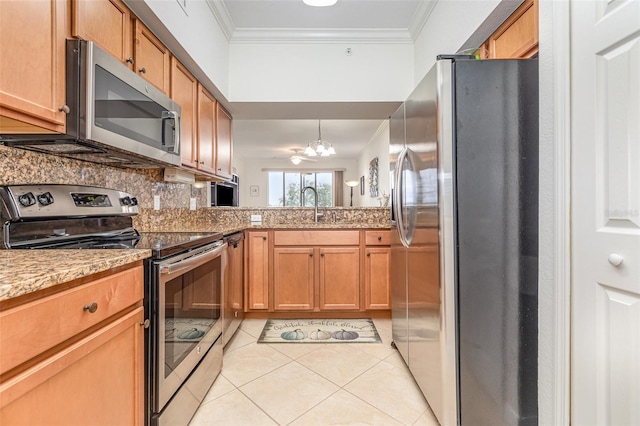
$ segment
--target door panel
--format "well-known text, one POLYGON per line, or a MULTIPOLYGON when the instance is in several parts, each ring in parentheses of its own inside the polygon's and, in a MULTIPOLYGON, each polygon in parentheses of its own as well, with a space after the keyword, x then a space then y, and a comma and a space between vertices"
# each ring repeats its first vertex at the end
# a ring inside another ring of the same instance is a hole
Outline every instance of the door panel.
POLYGON ((572 111, 572 300, 572 360, 571 364, 572 424, 640 424, 640 366, 640 220, 640 120, 640 1, 608 1, 576 1, 572 2, 572 111))

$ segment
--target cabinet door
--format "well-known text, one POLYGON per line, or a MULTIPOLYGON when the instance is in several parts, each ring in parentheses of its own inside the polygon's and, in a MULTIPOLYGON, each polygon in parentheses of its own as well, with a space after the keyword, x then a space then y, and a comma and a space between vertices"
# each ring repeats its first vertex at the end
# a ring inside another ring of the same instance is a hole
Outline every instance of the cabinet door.
POLYGON ((244 241, 239 241, 236 247, 232 246, 229 255, 229 275, 230 279, 229 302, 234 317, 242 317, 243 303, 243 289, 244 267, 243 257, 244 247, 244 241))
POLYGON ((391 309, 390 296, 390 249, 387 247, 367 247, 365 250, 365 309, 391 309))
POLYGON ((274 248, 274 283, 273 287, 274 297, 274 310, 278 311, 295 310, 314 310, 314 248, 298 247, 292 248, 287 246, 286 248, 274 248))
POLYGON ((246 235, 248 250, 245 264, 247 269, 246 284, 246 310, 265 310, 269 309, 269 255, 268 232, 258 232, 248 232, 246 235))
POLYGON ((73 13, 72 24, 72 35, 79 38, 96 42, 102 48, 131 68, 133 60, 132 54, 131 15, 129 10, 121 0, 72 0, 73 13))
POLYGON ((216 100, 201 84, 198 84, 198 131, 197 158, 196 160, 198 169, 211 174, 215 174, 215 139, 216 131, 215 122, 216 100))
POLYGON ((143 330, 140 324, 144 319, 143 307, 139 308, 101 328, 94 333, 53 355, 0 385, 0 424, 56 425, 87 424, 142 425, 144 421, 143 389, 144 377, 144 353, 143 330))
POLYGON ((0 133, 63 133, 65 129, 66 115, 58 109, 66 103, 65 84, 65 39, 67 35, 67 3, 63 0, 49 0, 47 1, 0 1, 0 133))
POLYGON ((320 249, 320 275, 319 288, 320 292, 319 307, 322 310, 356 310, 360 308, 360 251, 359 247, 344 247, 340 248, 324 248, 320 249))
POLYGON ((182 165, 194 168, 198 167, 197 166, 196 158, 197 154, 197 109, 198 83, 196 79, 173 55, 171 58, 171 86, 170 97, 181 106, 181 131, 180 150, 182 165))
POLYGON ((495 59, 518 58, 530 58, 538 52, 538 0, 526 0, 491 36, 488 41, 489 53, 489 58, 495 59))
POLYGON ((171 55, 169 51, 142 22, 136 19, 134 22, 135 31, 135 35, 133 47, 134 69, 137 73, 166 94, 169 94, 170 86, 170 59, 171 55))
POLYGON ((218 103, 217 105, 216 120, 217 131, 216 148, 216 174, 221 177, 232 178, 232 119, 229 113, 218 103))

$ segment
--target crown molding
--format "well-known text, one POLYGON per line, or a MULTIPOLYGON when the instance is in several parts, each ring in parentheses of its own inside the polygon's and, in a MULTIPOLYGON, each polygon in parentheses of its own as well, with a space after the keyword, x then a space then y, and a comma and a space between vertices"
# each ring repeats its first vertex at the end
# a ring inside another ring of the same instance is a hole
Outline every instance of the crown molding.
POLYGON ((413 41, 417 40, 424 27, 436 5, 438 2, 438 0, 428 0, 426 1, 421 1, 411 22, 409 25, 409 32, 413 41))
POLYGON ((408 30, 388 29, 247 29, 237 28, 229 42, 233 44, 248 43, 342 43, 390 43, 395 44, 414 43, 408 30))
POLYGON ((223 1, 215 0, 205 0, 207 4, 218 24, 228 41, 231 41, 235 31, 235 26, 231 17, 223 1))
POLYGON ((329 28, 319 29, 302 29, 298 28, 286 29, 268 29, 236 28, 230 15, 223 1, 217 0, 205 0, 213 15, 230 44, 255 43, 369 43, 412 44, 420 33, 434 8, 438 0, 430 0, 421 2, 408 29, 333 29, 329 28))

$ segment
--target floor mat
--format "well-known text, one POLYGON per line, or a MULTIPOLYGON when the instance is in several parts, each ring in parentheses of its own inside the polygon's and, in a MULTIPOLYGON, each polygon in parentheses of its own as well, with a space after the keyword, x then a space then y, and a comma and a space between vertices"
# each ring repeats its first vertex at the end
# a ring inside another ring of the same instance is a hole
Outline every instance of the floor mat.
POLYGON ((381 339, 371 319, 269 319, 266 323, 257 343, 381 343, 381 339))

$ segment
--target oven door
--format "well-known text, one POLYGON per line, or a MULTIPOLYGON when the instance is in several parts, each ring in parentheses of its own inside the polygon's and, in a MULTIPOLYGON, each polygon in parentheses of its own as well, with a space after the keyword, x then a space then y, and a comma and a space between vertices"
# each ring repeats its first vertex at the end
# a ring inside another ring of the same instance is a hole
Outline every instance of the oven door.
POLYGON ((157 292, 155 312, 152 328, 154 345, 155 350, 151 351, 154 379, 154 411, 159 413, 222 334, 222 316, 221 296, 226 265, 226 243, 220 241, 195 250, 160 261, 154 262, 153 267, 157 292))

